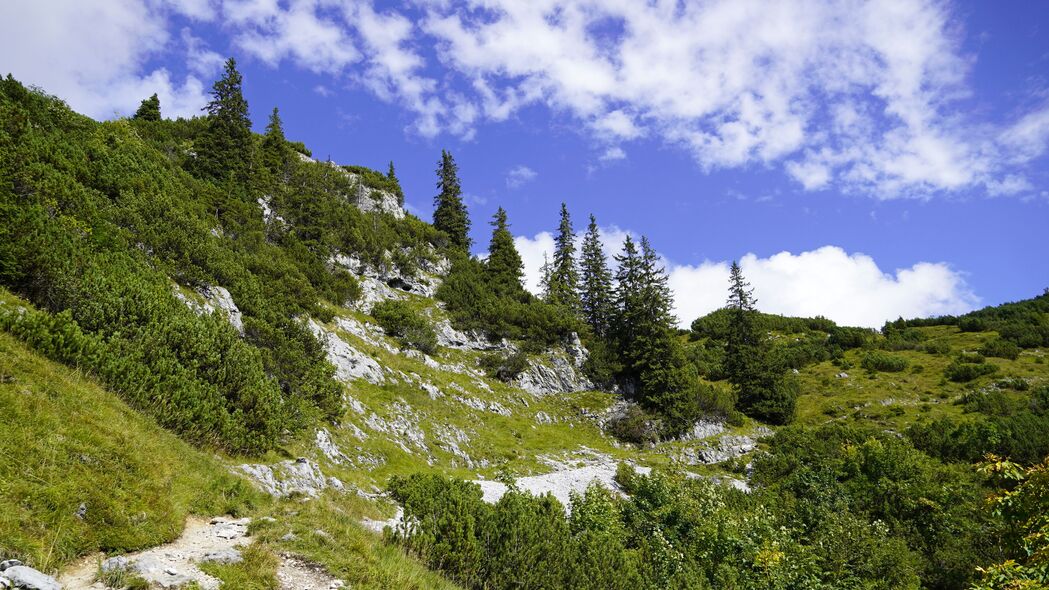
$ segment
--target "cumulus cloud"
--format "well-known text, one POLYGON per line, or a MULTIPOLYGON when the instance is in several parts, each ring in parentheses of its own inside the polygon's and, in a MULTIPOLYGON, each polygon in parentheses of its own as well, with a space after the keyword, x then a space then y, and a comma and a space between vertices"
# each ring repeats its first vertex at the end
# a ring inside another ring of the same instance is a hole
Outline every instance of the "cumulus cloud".
MULTIPOLYGON (((92 117, 103 118, 132 113, 142 99, 155 92, 159 95, 165 117, 197 115, 207 100, 203 84, 193 75, 179 81, 164 67, 143 72, 143 66, 148 58, 169 48, 170 37, 164 12, 143 0, 115 0, 107 2, 82 2, 78 0, 57 0, 53 2, 0 2, 0 51, 4 56, 4 68, 22 81, 38 86, 66 100, 71 107, 92 117)), ((172 3, 171 8, 206 16, 207 3, 172 3)))
MULTIPOLYGON (((944 263, 919 262, 891 273, 883 271, 872 258, 861 253, 850 254, 835 246, 825 246, 818 249, 796 254, 781 252, 765 259, 749 253, 739 260, 745 276, 754 288, 759 310, 782 315, 812 317, 820 314, 842 325, 880 327, 886 320, 963 313, 977 307, 980 301, 967 286, 962 274, 944 263)), ((663 259, 675 300, 675 313, 681 327, 687 327, 694 319, 724 306, 727 294, 730 261, 705 261, 697 265, 675 264, 663 259)), ((514 241, 524 261, 526 286, 532 293, 539 293, 539 272, 545 256, 552 257, 555 238, 547 231, 531 237, 517 236, 514 241)), ((617 227, 601 228, 601 244, 612 264, 613 254, 618 254, 627 235, 637 236, 617 227)))
POLYGON ((511 169, 506 176, 506 186, 511 189, 519 188, 521 186, 530 182, 536 178, 537 174, 534 170, 524 165, 518 165, 511 169))

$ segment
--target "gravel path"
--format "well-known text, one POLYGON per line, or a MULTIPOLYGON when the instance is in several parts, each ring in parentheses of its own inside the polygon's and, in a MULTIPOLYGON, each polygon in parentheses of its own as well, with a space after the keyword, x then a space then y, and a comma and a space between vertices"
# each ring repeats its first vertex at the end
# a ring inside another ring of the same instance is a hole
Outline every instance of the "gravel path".
MULTIPOLYGON (((173 542, 142 551, 105 560, 102 554, 89 555, 74 564, 58 578, 64 590, 105 590, 105 585, 95 580, 100 562, 132 570, 158 588, 177 588, 195 581, 204 590, 218 590, 221 585, 219 580, 202 572, 197 564, 210 560, 227 561, 240 559, 239 550, 250 542, 247 536, 247 527, 250 519, 235 519, 224 517, 208 519, 190 517, 181 536, 173 542)), ((282 554, 277 574, 281 590, 332 590, 344 587, 344 583, 328 574, 323 567, 294 555, 282 554)))

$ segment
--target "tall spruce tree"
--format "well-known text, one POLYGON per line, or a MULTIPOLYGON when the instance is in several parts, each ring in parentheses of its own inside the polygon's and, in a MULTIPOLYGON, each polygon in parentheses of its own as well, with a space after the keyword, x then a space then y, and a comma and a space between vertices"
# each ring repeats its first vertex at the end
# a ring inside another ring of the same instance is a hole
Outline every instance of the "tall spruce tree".
POLYGON ((740 411, 755 418, 778 424, 785 424, 792 420, 795 410, 798 386, 794 379, 783 376, 783 371, 772 363, 768 351, 768 347, 757 325, 756 300, 753 295, 753 290, 745 279, 738 263, 734 261, 730 269, 729 296, 727 302, 729 321, 725 347, 724 372, 736 390, 738 407, 740 411))
POLYGON ((226 62, 223 76, 214 83, 209 103, 202 109, 208 112, 208 126, 197 142, 196 151, 195 169, 200 175, 221 181, 232 180, 236 182, 246 182, 253 165, 253 141, 247 103, 242 92, 243 78, 237 69, 235 59, 231 57, 226 62))
POLYGON ((579 284, 579 273, 576 263, 575 254, 576 250, 575 241, 575 236, 570 217, 566 204, 562 201, 558 234, 555 240, 555 250, 553 260, 553 267, 550 285, 550 302, 556 304, 564 306, 575 312, 579 312, 580 304, 578 288, 579 284))
POLYGON ((522 280, 524 267, 521 257, 515 246, 509 227, 505 210, 499 207, 491 223, 493 230, 489 246, 489 254, 486 266, 486 271, 489 285, 491 289, 497 296, 506 297, 516 297, 523 294, 522 280))
POLYGON ((275 176, 282 179, 286 179, 289 172, 289 168, 293 151, 286 140, 278 108, 274 107, 270 117, 262 143, 261 150, 262 164, 275 176))
POLYGON ((607 259, 601 244, 599 230, 594 216, 590 214, 590 222, 582 245, 580 263, 581 276, 580 293, 581 314, 597 335, 606 336, 609 332, 612 309, 612 276, 608 266, 607 259))
POLYGON ((150 121, 157 121, 161 120, 161 116, 160 101, 158 96, 155 92, 152 96, 141 101, 140 105, 132 118, 135 120, 150 121))
POLYGON ((636 398, 644 407, 661 415, 665 420, 666 434, 677 434, 689 426, 699 415, 698 378, 694 367, 688 363, 681 346, 675 338, 672 295, 668 285, 668 278, 647 238, 642 238, 640 253, 629 235, 624 243, 623 253, 617 257, 615 308, 611 330, 620 362, 623 368, 621 377, 634 388, 636 398))
POLYGON ((544 250, 543 257, 544 261, 540 269, 540 278, 539 282, 540 292, 540 298, 545 302, 550 302, 550 287, 553 270, 552 264, 547 253, 544 250))
POLYGON ((388 166, 387 178, 395 184, 396 188, 396 195, 398 199, 398 203, 402 208, 404 205, 404 195, 395 172, 394 163, 391 159, 388 166))
POLYGON ((465 204, 462 199, 460 182, 458 176, 457 166, 450 152, 442 150, 441 160, 436 171, 438 178, 437 187, 439 192, 435 199, 435 210, 433 216, 433 224, 435 228, 449 235, 450 245, 456 249, 468 253, 472 243, 469 236, 470 222, 465 204))

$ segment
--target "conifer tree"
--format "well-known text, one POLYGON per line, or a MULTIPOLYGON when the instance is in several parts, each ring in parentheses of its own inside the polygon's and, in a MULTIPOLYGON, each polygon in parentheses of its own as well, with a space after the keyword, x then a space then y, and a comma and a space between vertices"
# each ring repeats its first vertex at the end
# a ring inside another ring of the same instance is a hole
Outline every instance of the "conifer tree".
POLYGON ((550 286, 553 268, 548 255, 545 251, 543 254, 544 261, 540 269, 540 279, 539 283, 540 291, 540 299, 548 303, 550 299, 550 286))
POLYGON ((286 178, 290 161, 292 150, 289 146, 283 130, 278 108, 274 107, 262 142, 261 153, 263 165, 273 174, 281 178, 286 178))
POLYGON ((516 248, 509 227, 505 210, 499 207, 490 224, 494 227, 489 247, 489 254, 486 266, 488 282, 493 292, 498 296, 518 296, 523 293, 522 281, 523 273, 523 263, 521 257, 516 248))
POLYGON ((620 362, 623 368, 621 376, 627 384, 634 386, 635 396, 643 406, 664 416, 669 433, 677 434, 698 417, 699 401, 697 396, 698 378, 694 367, 688 362, 680 345, 674 335, 673 299, 668 284, 668 278, 647 238, 642 237, 640 253, 629 235, 624 243, 623 253, 617 256, 616 289, 614 319, 611 330, 620 362))
POLYGON ((773 423, 784 424, 793 419, 797 394, 797 384, 793 379, 785 378, 781 371, 773 365, 768 354, 768 348, 756 324, 757 311, 753 290, 746 281, 738 264, 734 261, 730 269, 730 283, 727 304, 730 313, 725 352, 724 371, 728 379, 736 389, 739 409, 750 416, 773 423))
POLYGON ((556 304, 564 306, 573 311, 579 311, 580 305, 578 289, 579 283, 579 274, 575 258, 575 236, 566 204, 562 202, 561 206, 559 230, 555 242, 555 248, 550 286, 550 302, 556 304))
POLYGON ((231 57, 226 62, 223 76, 215 82, 211 93, 212 98, 204 108, 208 115, 208 127, 199 139, 196 149, 195 167, 198 173, 215 180, 245 182, 252 168, 253 156, 253 141, 247 103, 242 92, 242 76, 237 69, 235 59, 231 57))
POLYGON ((133 117, 134 120, 151 121, 157 121, 161 120, 161 116, 160 101, 158 96, 155 92, 152 96, 141 101, 140 105, 133 117))
POLYGON ((581 270, 580 299, 582 315, 598 336, 608 335, 611 318, 612 294, 611 276, 606 257, 601 244, 599 231, 595 217, 591 214, 589 226, 582 245, 580 264, 581 270))
POLYGON ((468 253, 472 242, 469 236, 470 223, 467 210, 461 195, 461 187, 457 172, 457 166, 450 152, 442 150, 441 160, 436 171, 438 178, 437 188, 439 192, 435 199, 435 209, 433 217, 433 224, 435 228, 446 233, 449 237, 451 246, 456 249, 468 253))
POLYGON ((404 205, 404 195, 395 172, 394 163, 391 159, 388 166, 387 178, 395 184, 396 188, 396 195, 398 199, 398 203, 402 208, 404 205))

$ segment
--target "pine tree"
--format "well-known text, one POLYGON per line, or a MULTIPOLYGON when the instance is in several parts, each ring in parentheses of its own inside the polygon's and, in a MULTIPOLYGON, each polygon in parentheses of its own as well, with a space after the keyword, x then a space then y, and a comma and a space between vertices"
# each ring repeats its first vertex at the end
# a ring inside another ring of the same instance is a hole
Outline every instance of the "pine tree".
POLYGON ((399 181, 396 175, 393 161, 391 160, 388 168, 387 177, 396 187, 396 194, 399 206, 404 207, 404 195, 399 183, 399 181))
POLYGON ((523 292, 522 282, 523 272, 523 263, 521 257, 516 248, 509 227, 505 210, 499 207, 490 224, 494 227, 489 247, 489 254, 486 266, 488 282, 493 292, 498 296, 520 296, 523 292))
POLYGON ((548 255, 545 251, 543 254, 544 261, 540 269, 540 279, 539 283, 540 291, 540 299, 546 302, 550 302, 550 285, 552 277, 553 268, 548 255))
POLYGON ((795 410, 798 384, 792 379, 788 378, 772 363, 768 353, 768 347, 757 326, 756 300, 753 295, 753 290, 744 278, 740 266, 734 261, 730 269, 730 283, 727 304, 730 313, 725 351, 724 372, 736 390, 740 410, 750 416, 773 423, 784 424, 792 420, 795 410))
POLYGON ((435 209, 433 217, 433 224, 435 228, 447 234, 449 238, 451 246, 463 252, 469 252, 472 242, 469 236, 470 223, 466 207, 462 200, 460 183, 457 173, 457 166, 450 152, 442 150, 441 160, 437 169, 439 194, 435 197, 435 209))
POLYGON ((195 169, 200 175, 221 181, 230 180, 245 183, 252 168, 253 158, 253 141, 247 103, 242 92, 242 77, 236 67, 236 61, 230 57, 226 62, 223 77, 215 82, 211 93, 212 98, 204 108, 208 115, 208 127, 199 139, 196 149, 195 169))
POLYGON ((561 207, 559 230, 555 242, 555 250, 553 260, 553 269, 550 288, 550 302, 556 304, 564 306, 576 312, 580 309, 580 303, 578 291, 579 279, 579 274, 575 258, 575 236, 566 204, 562 202, 561 207))
POLYGON ((292 153, 284 134, 278 108, 274 106, 262 143, 261 151, 262 163, 268 170, 279 178, 286 179, 292 153))
POLYGON ((132 118, 135 120, 150 121, 157 121, 161 120, 161 116, 160 101, 158 96, 155 92, 152 96, 141 101, 140 105, 132 118))
POLYGON ((583 241, 580 264, 581 270, 580 299, 582 315, 598 336, 608 335, 612 309, 612 278, 600 240, 599 231, 595 217, 591 215, 587 233, 583 241))

